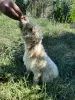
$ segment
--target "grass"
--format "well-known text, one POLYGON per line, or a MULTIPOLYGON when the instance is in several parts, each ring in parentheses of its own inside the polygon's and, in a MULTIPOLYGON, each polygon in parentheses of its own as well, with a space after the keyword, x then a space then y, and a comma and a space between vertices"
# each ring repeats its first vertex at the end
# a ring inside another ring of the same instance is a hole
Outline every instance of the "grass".
POLYGON ((57 65, 59 70, 59 78, 57 79, 52 83, 45 84, 40 87, 37 85, 38 86, 33 86, 31 80, 32 82, 32 77, 28 76, 25 75, 25 66, 23 65, 22 56, 23 58, 24 48, 20 30, 18 26, 18 22, 8 18, 6 16, 2 15, 1 17, 0 15, 0 100, 75 100, 75 29, 70 28, 70 25, 65 23, 66 24, 62 24, 53 22, 49 22, 48 20, 44 19, 39 19, 35 20, 42 28, 44 36, 43 43, 44 46, 46 51, 48 54, 53 60, 57 65))

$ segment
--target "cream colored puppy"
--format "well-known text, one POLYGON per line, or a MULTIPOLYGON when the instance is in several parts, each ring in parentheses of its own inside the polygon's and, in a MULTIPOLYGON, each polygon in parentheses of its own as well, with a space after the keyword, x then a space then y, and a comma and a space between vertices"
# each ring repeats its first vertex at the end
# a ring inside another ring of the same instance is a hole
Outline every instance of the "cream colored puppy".
POLYGON ((23 36, 23 37, 25 44, 25 52, 23 58, 24 64, 26 67, 28 71, 32 71, 34 75, 34 76, 33 80, 34 84, 38 84, 40 81, 48 83, 46 82, 54 81, 52 80, 58 76, 58 69, 56 65, 47 54, 45 51, 45 50, 42 44, 42 38, 43 38, 39 27, 30 20, 28 19, 30 18, 24 17, 26 18, 21 20, 21 25, 23 36))

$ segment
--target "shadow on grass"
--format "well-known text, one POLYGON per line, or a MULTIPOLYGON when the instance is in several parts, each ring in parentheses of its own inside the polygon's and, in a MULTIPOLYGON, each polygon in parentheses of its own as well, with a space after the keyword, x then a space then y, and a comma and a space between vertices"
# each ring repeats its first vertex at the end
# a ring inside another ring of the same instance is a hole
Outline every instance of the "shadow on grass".
POLYGON ((61 35, 57 37, 45 36, 43 40, 43 44, 45 48, 46 51, 53 61, 57 64, 59 71, 59 78, 55 80, 54 81, 52 84, 47 84, 47 90, 48 96, 52 97, 52 100, 74 100, 75 98, 75 35, 72 33, 66 32, 61 35))
POLYGON ((75 35, 73 33, 65 32, 64 34, 58 37, 45 36, 43 40, 44 48, 45 46, 46 51, 48 54, 53 60, 57 65, 59 69, 60 75, 60 77, 65 78, 65 77, 72 78, 75 76, 75 35))
MULTIPOLYGON (((46 51, 53 61, 57 64, 59 71, 59 77, 58 79, 54 81, 55 82, 51 84, 47 84, 47 88, 48 98, 49 98, 48 100, 50 99, 49 96, 52 97, 52 100, 74 100, 75 96, 75 35, 73 33, 65 32, 64 34, 57 37, 50 36, 45 35, 43 40, 43 44, 44 46, 46 51)), ((26 69, 23 63, 23 61, 24 47, 22 43, 21 45, 20 45, 16 48, 14 53, 13 54, 13 60, 11 60, 11 65, 7 66, 0 66, 3 70, 4 68, 4 73, 6 73, 5 76, 8 72, 8 74, 11 74, 15 76, 15 80, 16 79, 22 78, 25 74, 26 69)))

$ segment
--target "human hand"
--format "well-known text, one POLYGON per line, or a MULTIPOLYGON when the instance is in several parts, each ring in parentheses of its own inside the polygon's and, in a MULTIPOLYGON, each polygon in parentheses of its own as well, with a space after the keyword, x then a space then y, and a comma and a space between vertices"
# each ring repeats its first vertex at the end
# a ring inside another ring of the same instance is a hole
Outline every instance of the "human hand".
POLYGON ((22 15, 22 13, 19 7, 15 4, 13 0, 0 0, 0 8, 1 12, 8 16, 9 17, 16 20, 20 20, 20 19, 22 15))

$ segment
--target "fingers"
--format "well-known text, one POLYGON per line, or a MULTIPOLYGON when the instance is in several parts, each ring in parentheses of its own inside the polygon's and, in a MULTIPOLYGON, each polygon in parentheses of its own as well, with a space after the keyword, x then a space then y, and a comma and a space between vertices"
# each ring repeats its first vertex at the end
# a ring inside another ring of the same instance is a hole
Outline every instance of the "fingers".
POLYGON ((10 17, 16 19, 20 20, 20 15, 19 17, 18 13, 15 12, 13 8, 10 8, 9 12, 12 12, 10 17))
POLYGON ((20 16, 14 11, 14 9, 7 6, 5 6, 5 11, 3 13, 11 18, 15 19, 16 20, 20 20, 20 16))
POLYGON ((18 6, 12 1, 10 4, 10 5, 19 16, 22 16, 22 12, 18 6))
POLYGON ((9 17, 14 19, 19 20, 21 19, 22 13, 20 9, 13 1, 14 0, 3 0, 0 4, 0 9, 3 13, 9 17))

